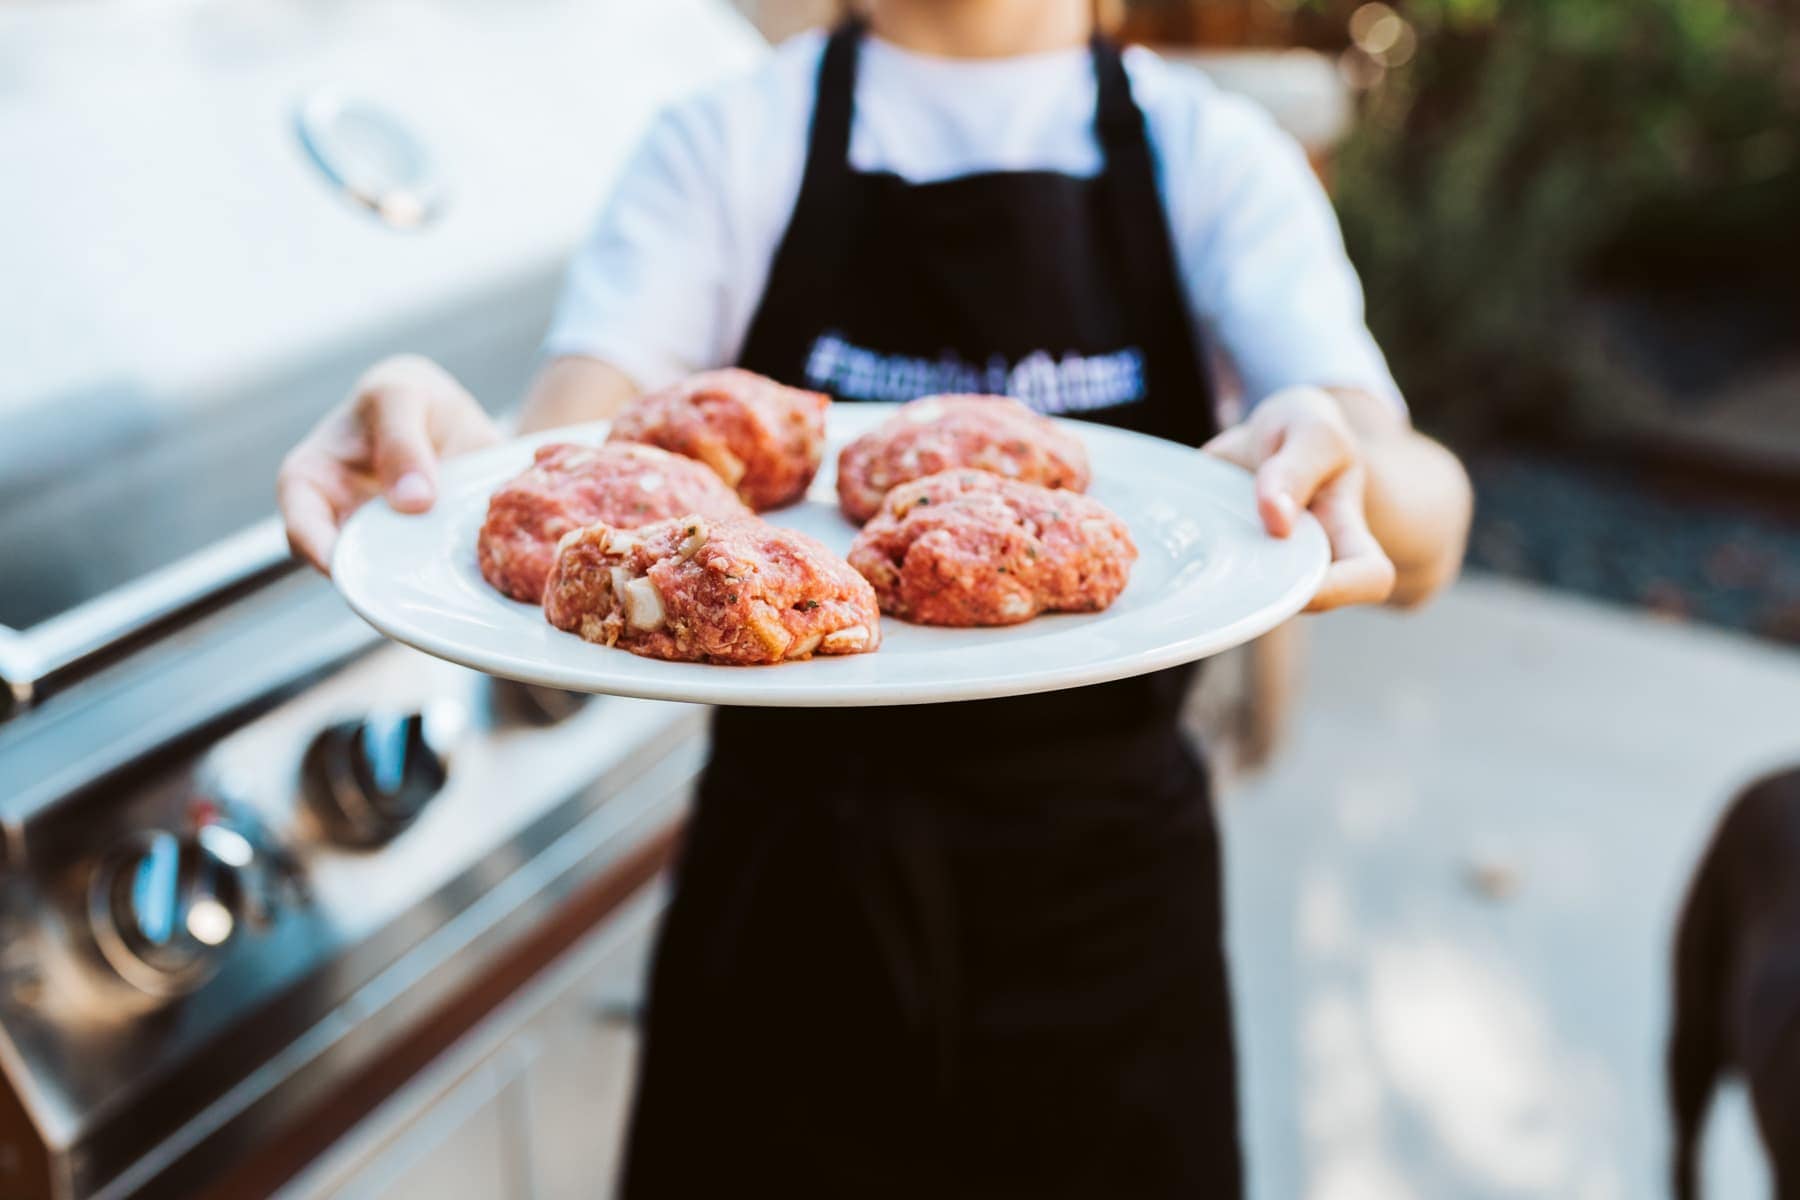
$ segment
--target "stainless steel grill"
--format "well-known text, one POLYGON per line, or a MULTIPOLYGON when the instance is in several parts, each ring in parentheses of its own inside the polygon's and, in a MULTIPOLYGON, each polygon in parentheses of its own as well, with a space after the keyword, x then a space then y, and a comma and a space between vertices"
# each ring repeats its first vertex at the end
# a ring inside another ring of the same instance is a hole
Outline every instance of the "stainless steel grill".
POLYGON ((322 579, 294 567, 268 510, 279 456, 373 359, 403 349, 439 358, 482 398, 508 405, 524 387, 566 256, 648 115, 667 97, 751 60, 761 43, 725 5, 707 0, 543 6, 207 0, 194 4, 0 7, 0 160, 15 166, 0 194, 0 221, 31 236, 1 239, 1 327, 20 335, 0 358, 0 1200, 207 1196, 368 1194, 329 1145, 358 1146, 468 1041, 571 947, 592 945, 665 860, 703 745, 702 712, 686 706, 546 693, 494 681, 378 641, 322 579))

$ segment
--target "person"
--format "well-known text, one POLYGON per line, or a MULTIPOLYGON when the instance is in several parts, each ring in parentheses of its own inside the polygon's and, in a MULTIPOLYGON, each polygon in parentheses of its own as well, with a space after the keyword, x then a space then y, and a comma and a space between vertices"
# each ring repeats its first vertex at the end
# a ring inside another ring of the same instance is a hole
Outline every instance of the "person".
MULTIPOLYGON (((654 124, 573 266, 521 424, 530 430, 608 416, 639 391, 729 363, 851 402, 970 387, 1015 393, 1038 409, 1186 442, 1255 471, 1258 511, 1274 537, 1309 509, 1327 530, 1334 559, 1310 607, 1421 601, 1456 576, 1469 515, 1469 485, 1453 455, 1417 433, 1363 320, 1361 294, 1329 207, 1300 150, 1255 109, 1143 50, 1122 51, 1096 32, 1089 0, 871 0, 863 17, 788 41, 752 74, 671 107, 654 124), (1219 422, 1224 371, 1255 404, 1229 428, 1219 422)), ((653 965, 645 1044, 621 1187, 626 1198, 763 1194, 791 1197, 1231 1197, 1241 1190, 1233 1043, 1222 942, 1219 847, 1205 774, 1177 717, 1193 668, 1045 695, 902 709, 721 709, 653 965)), ((340 520, 378 492, 403 512, 430 506, 439 460, 499 436, 475 400, 432 363, 403 357, 378 365, 287 459, 278 488, 294 549, 325 570, 340 520)))

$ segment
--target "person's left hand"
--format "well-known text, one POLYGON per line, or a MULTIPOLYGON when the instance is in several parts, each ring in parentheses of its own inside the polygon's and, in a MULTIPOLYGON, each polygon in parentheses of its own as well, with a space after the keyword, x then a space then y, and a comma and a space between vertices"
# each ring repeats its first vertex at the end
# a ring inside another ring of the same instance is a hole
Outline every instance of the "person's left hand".
POLYGON ((1246 420, 1214 438, 1202 450, 1254 472, 1258 511, 1267 530, 1276 537, 1289 536, 1302 510, 1310 510, 1322 526, 1331 546, 1332 562, 1307 610, 1316 612, 1349 605, 1382 603, 1395 586, 1396 570, 1371 531, 1363 506, 1366 475, 1361 445, 1336 398, 1320 388, 1300 387, 1277 392, 1256 406, 1246 420))

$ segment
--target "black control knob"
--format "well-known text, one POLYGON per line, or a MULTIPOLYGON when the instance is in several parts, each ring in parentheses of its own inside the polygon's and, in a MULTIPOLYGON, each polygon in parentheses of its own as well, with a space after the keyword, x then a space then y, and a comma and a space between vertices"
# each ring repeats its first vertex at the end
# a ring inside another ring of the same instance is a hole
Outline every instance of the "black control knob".
POLYGON ((346 846, 368 848, 383 845, 407 829, 449 778, 445 726, 457 723, 443 713, 377 714, 327 727, 316 737, 305 753, 302 766, 304 798, 332 840, 346 846))
POLYGON ((174 995, 197 988, 216 970, 219 954, 248 916, 262 917, 260 896, 253 904, 246 876, 256 856, 251 840, 228 826, 209 823, 188 837, 164 831, 137 833, 100 863, 89 891, 90 924, 102 955, 127 982, 155 995, 174 995))
POLYGON ((495 710, 503 720, 539 727, 555 725, 574 716, 595 698, 587 694, 505 679, 493 678, 490 683, 495 710))

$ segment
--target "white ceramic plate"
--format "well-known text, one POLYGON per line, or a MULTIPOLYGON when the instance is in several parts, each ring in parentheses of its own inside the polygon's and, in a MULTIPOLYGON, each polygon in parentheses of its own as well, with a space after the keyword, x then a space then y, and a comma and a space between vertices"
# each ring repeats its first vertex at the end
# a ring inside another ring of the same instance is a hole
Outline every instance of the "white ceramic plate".
MULTIPOLYGON (((720 704, 773 706, 882 705, 965 700, 1054 690, 1136 675, 1207 657, 1256 637, 1296 613, 1314 593, 1330 559, 1325 535, 1309 516, 1287 540, 1267 536, 1256 515, 1249 474, 1170 441, 1087 423, 1072 423, 1089 449, 1095 480, 1090 492, 1126 521, 1140 550, 1128 588, 1101 614, 1049 614, 1017 626, 994 629, 936 629, 884 618, 881 649, 873 653, 756 667, 670 663, 588 643, 548 625, 537 607, 511 601, 490 588, 479 575, 474 547, 490 494, 530 463, 535 446, 551 441, 600 442, 608 427, 596 422, 529 437, 452 461, 442 468, 439 502, 427 515, 400 515, 379 500, 363 507, 343 530, 333 561, 334 581, 350 605, 381 633, 426 652, 492 674, 568 690, 720 704)), ((803 503, 764 515, 846 553, 856 531, 835 504, 835 460, 842 445, 892 413, 893 405, 844 404, 831 409, 826 461, 803 503)))

